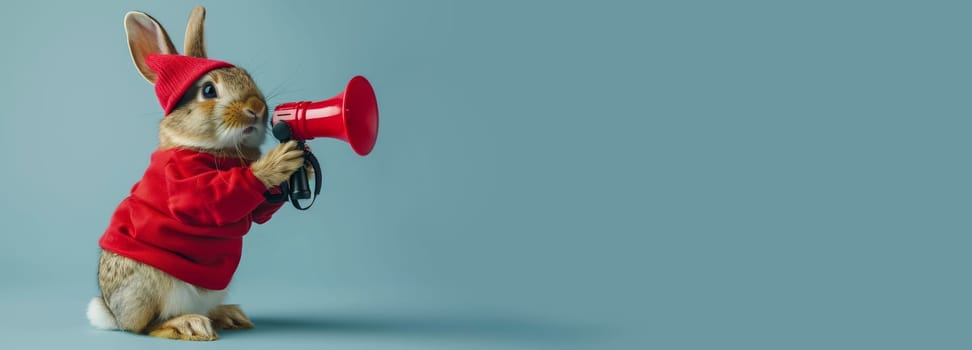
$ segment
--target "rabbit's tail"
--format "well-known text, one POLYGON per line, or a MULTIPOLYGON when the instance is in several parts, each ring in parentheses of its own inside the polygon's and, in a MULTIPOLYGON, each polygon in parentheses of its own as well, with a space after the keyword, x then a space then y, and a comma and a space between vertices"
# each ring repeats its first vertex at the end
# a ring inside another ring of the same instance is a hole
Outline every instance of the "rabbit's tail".
POLYGON ((87 308, 87 317, 93 327, 105 330, 117 330, 118 328, 116 320, 108 308, 103 298, 99 296, 91 299, 87 308))

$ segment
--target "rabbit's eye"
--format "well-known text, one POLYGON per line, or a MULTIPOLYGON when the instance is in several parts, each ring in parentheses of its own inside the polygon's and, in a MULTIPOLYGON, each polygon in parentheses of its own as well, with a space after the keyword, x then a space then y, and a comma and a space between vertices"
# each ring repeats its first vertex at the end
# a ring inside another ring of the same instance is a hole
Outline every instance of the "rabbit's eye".
POLYGON ((206 82, 202 88, 202 96, 205 98, 209 99, 216 98, 217 96, 216 89, 215 87, 212 83, 206 82))

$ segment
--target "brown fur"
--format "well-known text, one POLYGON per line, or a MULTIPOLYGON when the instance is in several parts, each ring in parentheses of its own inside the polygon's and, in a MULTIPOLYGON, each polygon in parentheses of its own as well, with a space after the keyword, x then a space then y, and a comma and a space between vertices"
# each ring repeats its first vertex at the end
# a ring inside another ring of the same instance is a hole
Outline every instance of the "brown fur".
POLYGON ((192 11, 189 18, 185 35, 184 43, 184 51, 186 56, 203 57, 207 57, 204 44, 203 25, 205 17, 205 8, 201 6, 196 6, 192 11))
POLYGON ((161 271, 137 261, 123 257, 103 250, 100 258, 98 279, 103 299, 115 318, 116 322, 120 329, 138 333, 144 333, 160 314, 163 307, 163 297, 169 293, 173 286, 173 278, 161 271))

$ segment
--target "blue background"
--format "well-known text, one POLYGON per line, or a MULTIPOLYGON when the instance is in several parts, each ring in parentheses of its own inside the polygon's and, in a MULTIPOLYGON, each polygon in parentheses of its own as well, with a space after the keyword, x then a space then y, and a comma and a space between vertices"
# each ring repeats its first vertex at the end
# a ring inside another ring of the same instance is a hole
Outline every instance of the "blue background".
POLYGON ((192 2, 34 1, 6 4, 0 14, 0 149, 4 150, 0 175, 0 248, 0 341, 4 348, 179 348, 494 349, 500 348, 815 349, 968 349, 970 345, 969 221, 970 7, 966 2, 842 1, 469 2, 447 1, 206 1, 208 54, 248 69, 273 103, 331 97, 355 74, 366 75, 376 87, 382 117, 378 145, 363 159, 334 139, 310 142, 326 168, 325 196, 307 213, 285 208, 269 223, 251 230, 229 298, 250 313, 258 329, 224 333, 216 344, 188 344, 91 329, 83 315, 86 304, 96 291, 97 242, 114 208, 141 175, 157 142, 158 101, 131 64, 121 20, 128 10, 144 10, 161 21, 179 49, 192 2))

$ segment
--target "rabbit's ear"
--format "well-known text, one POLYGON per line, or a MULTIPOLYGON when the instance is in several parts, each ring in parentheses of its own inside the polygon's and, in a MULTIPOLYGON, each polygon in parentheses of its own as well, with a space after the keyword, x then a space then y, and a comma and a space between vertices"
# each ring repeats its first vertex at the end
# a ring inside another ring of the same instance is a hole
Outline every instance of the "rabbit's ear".
POLYGON ((127 13, 124 22, 129 46, 132 59, 141 75, 150 83, 154 84, 157 78, 155 73, 151 70, 145 62, 146 57, 150 54, 178 54, 163 27, 153 18, 145 13, 133 11, 127 13))
POLYGON ((204 33, 205 8, 202 6, 195 6, 190 15, 185 34, 184 47, 185 55, 190 56, 203 58, 207 58, 204 42, 204 33))

